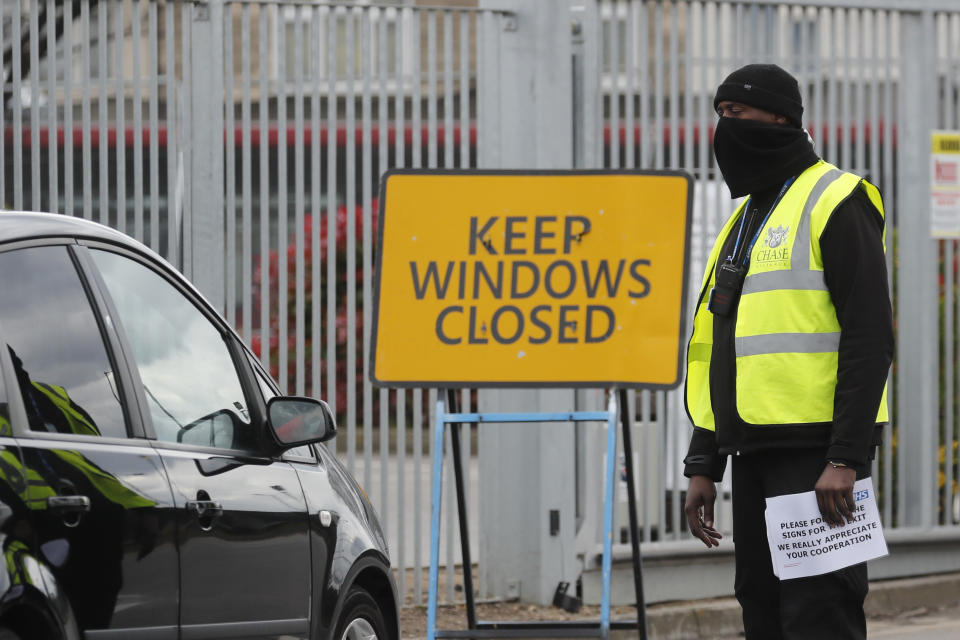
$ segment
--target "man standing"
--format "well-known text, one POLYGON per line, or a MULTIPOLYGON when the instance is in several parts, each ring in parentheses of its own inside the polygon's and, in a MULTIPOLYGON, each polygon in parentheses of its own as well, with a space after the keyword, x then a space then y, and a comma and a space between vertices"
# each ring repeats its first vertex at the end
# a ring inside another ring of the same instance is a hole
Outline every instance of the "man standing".
POLYGON ((886 381, 893 354, 893 334, 884 249, 884 212, 880 193, 871 183, 820 160, 802 126, 802 105, 797 80, 777 65, 751 64, 732 72, 717 89, 714 105, 719 117, 714 136, 714 156, 733 197, 750 196, 726 223, 711 252, 689 342, 686 387, 687 411, 695 427, 685 461, 685 475, 690 478, 685 507, 690 530, 709 547, 718 546, 721 535, 713 527, 715 483, 722 479, 728 454, 733 456, 733 527, 736 563, 735 592, 742 608, 747 639, 866 638, 863 602, 868 589, 865 563, 820 576, 779 581, 773 574, 764 518, 766 497, 815 490, 822 517, 833 527, 852 520, 854 481, 870 475, 870 463, 887 417, 886 381))

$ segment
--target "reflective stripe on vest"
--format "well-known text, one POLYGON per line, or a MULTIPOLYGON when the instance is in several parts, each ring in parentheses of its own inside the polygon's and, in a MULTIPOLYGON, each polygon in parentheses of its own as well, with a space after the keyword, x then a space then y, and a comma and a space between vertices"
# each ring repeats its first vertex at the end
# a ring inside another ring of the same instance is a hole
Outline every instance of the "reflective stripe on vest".
POLYGON ((103 496, 115 503, 127 509, 156 506, 156 502, 141 495, 114 476, 98 467, 80 452, 74 450, 54 449, 53 453, 82 473, 103 496))
MULTIPOLYGON (((823 423, 832 421, 840 327, 824 278, 819 239, 835 209, 857 189, 863 189, 882 217, 883 209, 878 189, 864 180, 821 161, 804 171, 785 194, 761 230, 755 245, 738 307, 735 336, 737 411, 748 424, 798 424, 823 423)), ((688 349, 688 368, 686 394, 687 409, 694 424, 705 429, 715 429, 709 389, 709 370, 713 344, 713 317, 706 307, 720 252, 743 210, 742 205, 725 225, 710 255, 688 349)), ((876 421, 887 421, 886 386, 876 421)))
POLYGON ((811 333, 767 334, 735 338, 735 351, 738 358, 748 356, 778 353, 835 353, 839 345, 840 337, 839 331, 829 333, 811 333))

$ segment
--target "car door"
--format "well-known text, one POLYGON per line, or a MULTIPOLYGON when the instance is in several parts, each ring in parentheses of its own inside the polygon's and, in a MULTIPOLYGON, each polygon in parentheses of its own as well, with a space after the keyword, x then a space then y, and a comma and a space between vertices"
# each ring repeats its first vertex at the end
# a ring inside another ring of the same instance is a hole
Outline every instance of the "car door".
POLYGON ((310 543, 305 498, 296 472, 289 463, 264 453, 265 426, 262 403, 257 398, 253 376, 234 337, 196 297, 155 266, 104 248, 91 247, 90 254, 116 312, 118 330, 133 356, 146 409, 144 417, 169 476, 178 513, 177 534, 181 583, 180 625, 183 638, 307 637, 310 596, 310 543))
MULTIPOLYGON (((283 459, 289 462, 296 469, 305 494, 310 527, 312 597, 311 602, 311 627, 316 637, 321 637, 322 624, 330 625, 329 616, 333 609, 336 594, 328 593, 328 582, 332 562, 331 551, 336 549, 339 514, 342 502, 332 488, 326 466, 313 448, 322 444, 301 446, 284 451, 283 459)), ((264 403, 281 394, 252 354, 246 353, 247 357, 254 374, 264 403)))
POLYGON ((60 624, 69 629, 76 624, 86 638, 115 637, 177 638, 177 582, 174 516, 171 492, 159 456, 143 436, 128 375, 108 319, 100 315, 72 248, 65 243, 13 249, 0 253, 0 321, 5 367, 12 374, 17 392, 9 399, 12 428, 22 451, 22 470, 34 522, 33 537, 47 593, 60 594, 54 603, 60 624))

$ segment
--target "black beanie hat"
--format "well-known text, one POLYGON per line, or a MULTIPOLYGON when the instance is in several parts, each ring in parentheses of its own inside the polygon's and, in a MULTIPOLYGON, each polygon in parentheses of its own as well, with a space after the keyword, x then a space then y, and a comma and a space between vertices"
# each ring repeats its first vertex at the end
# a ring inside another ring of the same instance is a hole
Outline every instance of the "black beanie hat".
POLYGON ((750 64, 734 71, 721 83, 717 90, 714 101, 714 110, 721 101, 732 101, 762 109, 785 117, 795 127, 802 128, 802 116, 803 108, 797 80, 789 73, 775 64, 750 64))

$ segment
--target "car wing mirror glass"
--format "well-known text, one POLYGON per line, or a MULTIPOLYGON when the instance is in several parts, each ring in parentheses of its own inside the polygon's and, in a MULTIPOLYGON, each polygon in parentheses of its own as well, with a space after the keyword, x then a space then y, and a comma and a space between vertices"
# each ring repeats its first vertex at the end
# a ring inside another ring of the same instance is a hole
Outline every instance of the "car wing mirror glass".
POLYGON ((274 397, 269 400, 267 407, 269 429, 275 441, 285 449, 328 440, 336 435, 336 423, 332 411, 324 401, 303 397, 274 397))
POLYGON ((226 448, 233 447, 234 436, 238 427, 242 422, 237 413, 229 408, 225 408, 211 412, 179 428, 177 434, 177 443, 226 448))

